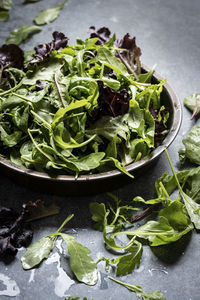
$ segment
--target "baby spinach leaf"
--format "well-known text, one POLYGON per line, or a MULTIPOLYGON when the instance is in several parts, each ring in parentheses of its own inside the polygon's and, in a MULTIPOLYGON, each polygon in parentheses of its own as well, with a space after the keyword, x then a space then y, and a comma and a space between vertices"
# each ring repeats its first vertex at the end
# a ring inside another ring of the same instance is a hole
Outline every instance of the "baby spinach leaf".
POLYGON ((43 237, 43 238, 39 240, 28 248, 27 248, 26 252, 22 258, 21 259, 22 265, 25 270, 28 270, 38 265, 46 258, 48 258, 48 257, 54 246, 55 238, 54 238, 47 236, 48 237, 43 237))
POLYGON ((22 132, 18 130, 16 130, 12 133, 9 134, 4 128, 1 124, 0 126, 0 134, 1 140, 5 146, 9 147, 13 147, 18 144, 21 140, 22 134, 22 132))
POLYGON ((88 155, 81 157, 83 158, 77 159, 69 158, 68 161, 75 165, 77 169, 81 172, 82 171, 87 171, 92 170, 99 167, 101 160, 104 158, 105 154, 104 152, 99 152, 97 153, 92 153, 88 155))
POLYGON ((42 29, 40 27, 36 26, 31 26, 23 25, 16 29, 12 32, 10 34, 6 40, 6 44, 14 44, 18 45, 23 41, 25 40, 30 36, 34 34, 39 33, 42 29))
POLYGON ((60 234, 66 243, 69 255, 70 255, 70 265, 71 269, 77 278, 80 282, 83 282, 88 285, 95 285, 98 279, 96 264, 93 260, 88 254, 90 254, 90 250, 76 241, 75 238, 67 234, 61 233, 60 234))
POLYGON ((66 0, 55 8, 50 8, 42 11, 38 14, 34 20, 37 25, 40 25, 49 24, 49 23, 54 21, 59 16, 60 10, 64 7, 65 3, 69 0, 66 0))
POLYGON ((125 287, 132 292, 135 292, 137 297, 138 298, 142 298, 144 300, 166 300, 165 296, 159 291, 157 290, 154 291, 149 293, 144 292, 141 286, 129 284, 122 282, 110 276, 108 276, 108 278, 125 287))
POLYGON ((196 126, 198 125, 194 126, 193 126, 189 133, 187 137, 182 141, 185 147, 184 149, 180 149, 179 152, 179 158, 182 164, 183 163, 184 163, 186 159, 190 160, 192 162, 198 164, 196 165, 200 165, 200 126, 196 126))

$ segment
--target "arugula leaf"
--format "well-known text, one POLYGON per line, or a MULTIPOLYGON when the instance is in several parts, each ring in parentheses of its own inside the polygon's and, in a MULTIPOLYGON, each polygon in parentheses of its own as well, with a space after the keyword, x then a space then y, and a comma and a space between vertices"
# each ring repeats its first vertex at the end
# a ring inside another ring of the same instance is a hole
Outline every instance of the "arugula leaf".
POLYGON ((67 246, 68 252, 70 256, 70 266, 72 271, 80 282, 82 282, 88 285, 95 285, 98 279, 96 264, 93 260, 88 254, 90 254, 90 250, 86 247, 77 242, 74 237, 64 233, 60 232, 65 225, 70 221, 73 216, 74 215, 70 215, 63 223, 58 230, 54 233, 44 237, 29 247, 27 249, 24 255, 21 259, 22 265, 25 270, 27 270, 37 266, 45 259, 46 259, 54 248, 55 242, 58 236, 61 236, 64 240, 67 246))
POLYGON ((191 119, 193 119, 193 117, 198 116, 200 111, 200 94, 199 94, 195 93, 197 94, 192 94, 185 98, 184 100, 184 104, 189 110, 193 112, 191 119))
POLYGON ((142 254, 143 253, 143 249, 141 243, 135 241, 136 244, 135 244, 129 248, 128 249, 128 254, 126 255, 124 255, 112 260, 112 263, 116 264, 117 262, 117 270, 116 275, 119 276, 128 274, 132 272, 136 267, 139 268, 142 254))
POLYGON ((6 40, 6 44, 14 44, 19 45, 19 44, 30 36, 34 34, 38 33, 43 29, 37 26, 31 26, 23 25, 16 29, 12 32, 10 34, 6 40))
POLYGON ((149 240, 151 246, 157 246, 167 244, 179 240, 182 236, 186 234, 193 229, 193 225, 191 224, 189 219, 185 216, 184 211, 184 207, 179 199, 172 202, 165 208, 160 211, 159 215, 160 217, 158 221, 149 221, 145 224, 132 231, 116 232, 111 235, 110 239, 114 239, 117 236, 124 234, 130 236, 143 238, 149 240))
POLYGON ((196 229, 200 229, 200 204, 197 204, 193 199, 183 192, 181 192, 182 194, 183 199, 189 216, 190 216, 191 221, 193 222, 196 229))
POLYGON ((60 234, 66 243, 69 255, 70 255, 70 265, 71 269, 79 281, 84 283, 88 285, 95 285, 98 279, 96 264, 93 260, 88 254, 90 254, 90 250, 76 241, 75 238, 67 234, 61 233, 60 234))
MULTIPOLYGON (((51 172, 56 174, 65 173, 74 175, 104 172, 117 168, 122 172, 131 177, 125 166, 148 155, 154 147, 161 143, 167 131, 166 122, 169 114, 168 109, 161 105, 160 96, 164 82, 153 84, 134 81, 133 75, 129 74, 130 66, 134 68, 134 72, 139 69, 138 58, 140 50, 135 46, 135 40, 126 35, 121 42, 129 54, 134 56, 129 57, 124 53, 124 49, 114 50, 115 34, 110 39, 108 30, 104 29, 95 33, 106 41, 99 44, 98 37, 85 39, 85 41, 78 39, 76 45, 67 45, 69 39, 60 32, 53 32, 53 41, 36 46, 33 51, 25 54, 25 64, 23 51, 13 44, 3 46, 0 50, 0 62, 3 67, 0 96, 0 106, 1 130, 0 140, 1 146, 1 154, 19 165, 34 169, 41 172, 51 172), (24 72, 14 69, 19 68, 25 70, 24 72)), ((29 32, 29 27, 21 27, 22 32, 12 38, 18 43, 24 39, 29 32)))
POLYGON ((187 137, 182 141, 185 147, 185 149, 180 149, 179 152, 179 158, 182 164, 183 163, 184 163, 186 159, 190 160, 192 162, 198 164, 196 165, 200 165, 200 126, 196 126, 198 125, 194 126, 193 126, 189 133, 187 137))
POLYGON ((113 56, 109 50, 105 47, 100 47, 97 54, 96 60, 101 62, 101 63, 115 71, 117 73, 125 76, 129 75, 126 68, 122 62, 117 58, 113 56))
POLYGON ((60 10, 64 7, 65 3, 69 0, 66 0, 55 8, 50 8, 42 11, 38 14, 34 20, 37 25, 41 25, 48 24, 54 21, 59 16, 60 10))
POLYGON ((31 246, 27 248, 25 253, 22 257, 21 259, 22 265, 25 270, 31 269, 35 267, 41 263, 44 259, 48 258, 49 254, 50 254, 54 247, 55 242, 59 233, 66 224, 70 221, 73 216, 74 215, 70 215, 63 223, 60 227, 55 233, 42 238, 35 243, 31 245, 31 246))
POLYGON ((92 219, 95 223, 94 227, 96 230, 103 231, 104 225, 104 220, 106 212, 105 204, 104 203, 92 202, 91 202, 89 207, 92 215, 92 219))
POLYGON ((141 298, 144 300, 166 300, 165 296, 159 291, 157 290, 154 291, 149 293, 144 292, 141 286, 129 284, 122 282, 110 276, 108 276, 108 278, 125 287, 129 290, 136 293, 137 298, 143 297, 141 298))
POLYGON ((176 174, 173 167, 168 153, 166 149, 165 150, 166 154, 171 168, 172 172, 177 183, 177 185, 179 189, 180 193, 182 197, 186 208, 189 216, 190 216, 191 221, 193 222, 196 229, 200 229, 200 204, 198 204, 190 197, 185 193, 183 191, 181 187, 176 174))
POLYGON ((22 265, 25 270, 28 270, 36 266, 42 262, 46 257, 47 259, 54 246, 55 240, 56 239, 48 236, 46 237, 44 237, 29 247, 27 248, 26 252, 22 258, 21 259, 22 265))

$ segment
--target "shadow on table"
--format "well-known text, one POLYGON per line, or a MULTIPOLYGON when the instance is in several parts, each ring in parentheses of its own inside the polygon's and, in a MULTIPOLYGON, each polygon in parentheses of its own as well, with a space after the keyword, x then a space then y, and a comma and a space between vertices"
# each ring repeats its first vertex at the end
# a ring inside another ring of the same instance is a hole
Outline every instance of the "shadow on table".
POLYGON ((182 256, 186 250, 186 249, 190 242, 192 234, 192 232, 190 232, 184 236, 179 240, 178 241, 167 245, 155 247, 151 247, 151 249, 154 255, 161 261, 167 264, 173 264, 177 262, 182 256))

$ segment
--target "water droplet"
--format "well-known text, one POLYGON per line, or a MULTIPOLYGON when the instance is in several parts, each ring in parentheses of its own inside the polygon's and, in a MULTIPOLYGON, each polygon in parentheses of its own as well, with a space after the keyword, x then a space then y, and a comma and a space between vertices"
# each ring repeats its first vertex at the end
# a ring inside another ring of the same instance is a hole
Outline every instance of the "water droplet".
POLYGON ((14 297, 20 294, 20 290, 16 282, 7 276, 1 273, 0 274, 0 282, 2 282, 2 283, 5 287, 5 289, 0 291, 0 295, 8 296, 13 297, 14 297))

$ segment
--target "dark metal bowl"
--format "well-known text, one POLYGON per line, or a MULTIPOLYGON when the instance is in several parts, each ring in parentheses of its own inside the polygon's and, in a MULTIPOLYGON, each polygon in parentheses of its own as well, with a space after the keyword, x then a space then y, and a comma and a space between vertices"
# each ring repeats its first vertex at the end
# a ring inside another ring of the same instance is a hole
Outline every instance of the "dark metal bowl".
MULTIPOLYGON (((13 179, 20 184, 35 189, 55 194, 70 195, 83 195, 104 192, 118 187, 130 182, 131 179, 116 169, 111 171, 98 174, 88 175, 82 175, 76 179, 71 175, 60 175, 52 178, 49 174, 35 171, 18 166, 7 160, 0 157, 0 166, 6 175, 13 179)), ((182 112, 181 105, 178 98, 172 88, 168 83, 165 83, 161 97, 161 103, 170 107, 172 112, 170 116, 169 132, 161 145, 153 150, 150 155, 137 162, 130 164, 125 168, 135 176, 137 176, 145 171, 151 164, 155 162, 162 153, 173 141, 178 133, 182 119, 182 112)), ((153 84, 164 78, 162 78, 157 72, 154 72, 153 79, 153 84)), ((142 65, 144 71, 148 72, 150 70, 146 65, 142 65)))

